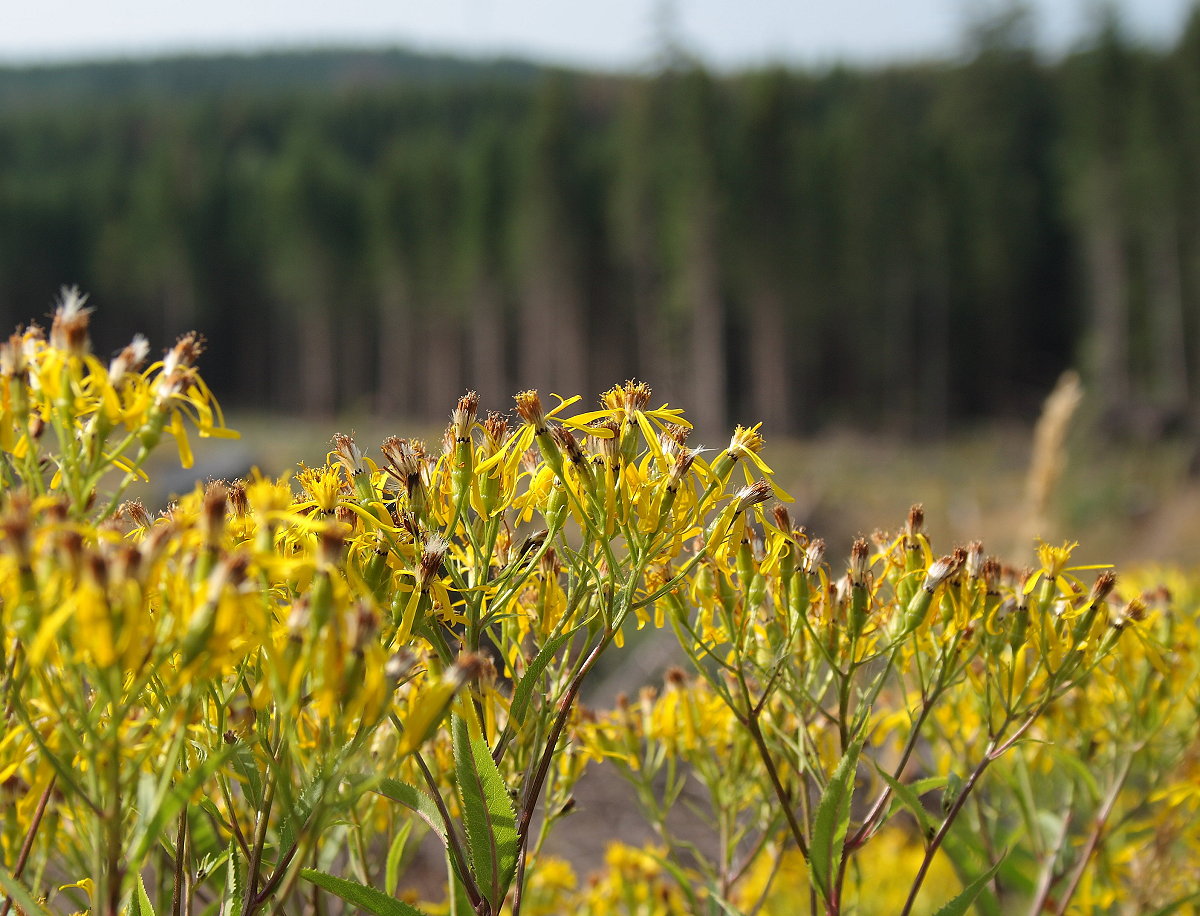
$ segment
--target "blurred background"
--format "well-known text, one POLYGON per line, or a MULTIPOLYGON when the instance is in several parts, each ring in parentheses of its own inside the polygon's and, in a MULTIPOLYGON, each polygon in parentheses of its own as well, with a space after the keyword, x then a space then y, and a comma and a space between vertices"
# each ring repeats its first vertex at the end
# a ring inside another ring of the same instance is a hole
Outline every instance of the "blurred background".
POLYGON ((1079 369, 1086 394, 1062 455, 1067 465, 1039 534, 1079 536, 1103 559, 1192 559, 1200 534, 1196 439, 1200 421, 1200 6, 1188 0, 973 2, 627 0, 592 6, 524 0, 462 0, 440 4, 273 2, 96 5, 54 0, 4 12, 0 40, 0 325, 47 320, 60 285, 78 283, 98 310, 94 342, 104 355, 141 330, 159 347, 193 327, 207 336, 206 376, 245 434, 242 446, 204 468, 219 475, 321 459, 332 431, 354 429, 365 446, 390 433, 426 432, 433 440, 459 393, 478 388, 486 407, 504 410, 521 387, 593 397, 622 379, 640 377, 697 423, 696 443, 718 446, 734 422, 762 422, 783 483, 799 497, 795 513, 839 550, 857 533, 902 522, 909 502, 925 501, 936 546, 981 534, 1005 550, 1031 515, 1027 476, 1034 420, 1063 370, 1079 369))

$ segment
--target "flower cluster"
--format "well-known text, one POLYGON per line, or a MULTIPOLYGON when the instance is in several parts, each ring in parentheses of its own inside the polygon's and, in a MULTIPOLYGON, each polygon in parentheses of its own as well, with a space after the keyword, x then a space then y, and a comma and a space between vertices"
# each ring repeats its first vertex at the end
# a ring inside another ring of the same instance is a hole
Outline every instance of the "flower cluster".
MULTIPOLYGON (((424 833, 445 853, 445 910, 456 913, 791 911, 797 894, 815 912, 923 912, 939 902, 917 897, 928 874, 997 913, 1018 898, 1041 910, 1081 900, 1098 911, 1135 898, 1140 911, 1179 902, 1195 884, 1197 791, 1195 622, 1154 589, 1126 600, 1109 570, 1086 582, 1070 560, 1073 545, 1041 545, 1034 569, 1006 568, 975 544, 936 556, 916 506, 902 532, 855 541, 844 568, 826 563, 826 545, 792 522, 762 451, 760 427, 739 428, 710 462, 688 445, 688 421, 635 380, 602 393, 598 409, 570 415, 575 397, 548 406, 536 390, 515 396, 516 416, 481 415, 473 392, 457 403, 440 447, 392 436, 376 450, 338 434, 323 464, 287 475, 207 482, 156 513, 126 495, 168 432, 189 464, 188 431, 231 436, 197 368, 199 338, 189 334, 148 367, 149 345, 138 337, 106 366, 91 353, 84 297, 68 290, 48 334, 31 327, 0 347, 0 883, 5 909, 33 913, 294 912, 319 892, 373 913, 420 912, 394 896, 424 833), (548 833, 576 807, 575 786, 596 760, 623 773, 657 836, 654 848, 611 847, 605 872, 578 886, 572 869, 546 852, 548 833), (691 666, 604 714, 580 706, 580 690, 603 656, 644 626, 673 629, 691 666), (686 797, 703 836, 675 834, 671 812, 686 797), (902 882, 872 878, 881 856, 913 870, 902 882), (886 888, 900 896, 881 909, 863 895, 886 888)), ((1185 582, 1172 587, 1191 608, 1197 597, 1185 582)))

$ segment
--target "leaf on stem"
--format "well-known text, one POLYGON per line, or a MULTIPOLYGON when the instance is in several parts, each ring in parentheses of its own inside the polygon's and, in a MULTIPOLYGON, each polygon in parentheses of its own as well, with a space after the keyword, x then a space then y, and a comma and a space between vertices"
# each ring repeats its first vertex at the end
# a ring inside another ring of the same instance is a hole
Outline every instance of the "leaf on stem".
POLYGON ((821 892, 828 899, 833 889, 834 880, 840 871, 851 808, 857 764, 866 736, 866 729, 862 728, 847 748, 818 803, 810 848, 810 869, 821 892))
POLYGON ((481 892, 491 906, 492 912, 498 912, 513 877, 518 851, 515 811, 503 779, 492 757, 490 748, 483 736, 471 737, 465 720, 458 716, 453 716, 453 747, 455 766, 472 869, 481 892))
POLYGON ((989 869, 966 886, 962 892, 936 912, 934 916, 965 916, 976 899, 987 886, 1003 864, 1004 855, 989 869))
POLYGON ((304 869, 300 872, 302 878, 334 894, 353 906, 376 916, 425 916, 422 911, 411 905, 396 899, 380 891, 351 880, 337 877, 312 869, 304 869))

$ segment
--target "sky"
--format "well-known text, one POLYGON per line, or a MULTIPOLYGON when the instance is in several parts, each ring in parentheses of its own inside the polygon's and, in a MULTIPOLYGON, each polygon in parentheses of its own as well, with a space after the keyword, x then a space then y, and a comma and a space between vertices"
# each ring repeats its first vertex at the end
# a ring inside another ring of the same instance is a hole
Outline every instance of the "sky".
MULTIPOLYGON (((819 65, 839 60, 875 62, 954 53, 973 12, 1004 0, 421 0, 121 0, 0 0, 0 62, 11 64, 212 51, 238 51, 335 45, 399 46, 488 57, 512 55, 560 63, 614 69, 638 68, 651 61, 662 31, 655 23, 671 20, 685 47, 714 67, 733 68, 772 62, 819 65)), ((1099 0, 1027 0, 1035 15, 1039 40, 1050 50, 1068 49, 1085 29, 1099 0)), ((1118 0, 1117 5, 1134 33, 1149 41, 1171 41, 1195 0, 1118 0)))

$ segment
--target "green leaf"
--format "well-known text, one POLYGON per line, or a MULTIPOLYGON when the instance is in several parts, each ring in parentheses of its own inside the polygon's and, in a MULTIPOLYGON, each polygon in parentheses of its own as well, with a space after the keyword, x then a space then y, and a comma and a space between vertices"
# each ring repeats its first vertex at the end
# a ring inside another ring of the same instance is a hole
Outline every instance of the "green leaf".
POLYGON ((131 902, 130 916, 155 916, 155 912, 146 890, 143 878, 139 872, 135 893, 131 902))
POLYGON ((828 899, 833 883, 840 868, 844 849, 844 841, 849 822, 858 759, 866 737, 865 727, 857 735, 846 750, 818 803, 810 848, 810 863, 811 873, 823 895, 828 899))
POLYGON ((544 672, 560 651, 571 639, 573 632, 564 632, 547 642, 527 668, 525 673, 514 689, 510 710, 510 717, 518 726, 524 724, 532 696, 544 672))
POLYGON ((262 780, 253 746, 240 741, 234 747, 232 758, 232 766, 244 788, 249 805, 256 811, 261 807, 263 796, 262 780))
POLYGON ((302 878, 336 895, 351 905, 376 916, 424 916, 423 912, 415 907, 394 898, 380 891, 347 879, 337 877, 312 869, 303 869, 300 874, 302 878))
POLYGON ((512 878, 516 863, 518 847, 515 812, 504 781, 493 759, 487 742, 481 737, 471 739, 466 722, 460 716, 453 716, 453 746, 456 774, 472 868, 480 893, 491 903, 492 912, 498 912, 512 878))
POLYGON ((897 800, 915 816, 920 826, 923 836, 927 839, 936 833, 939 825, 937 821, 920 800, 916 784, 908 785, 901 782, 876 763, 876 769, 881 777, 891 789, 897 800))
POLYGON ((934 916, 965 916, 977 897, 986 887, 999 870, 1004 860, 1003 855, 988 871, 979 876, 966 886, 960 894, 937 911, 934 916))
POLYGON ((436 804, 430 796, 418 788, 391 778, 384 778, 379 782, 374 791, 410 809, 424 820, 446 844, 446 825, 436 804))
POLYGON ((324 795, 326 778, 325 772, 321 770, 307 783, 299 794, 293 798, 283 785, 280 794, 285 801, 279 826, 280 847, 286 849, 296 844, 316 805, 324 795))
POLYGON ((247 871, 247 864, 243 862, 238 848, 235 842, 231 840, 228 852, 225 887, 219 916, 241 916, 246 891, 247 871))
POLYGON ((128 862, 136 867, 160 838, 168 822, 180 812, 194 793, 201 787, 224 762, 230 754, 230 748, 223 748, 207 756, 204 761, 189 771, 183 780, 174 785, 156 805, 153 816, 143 824, 135 850, 128 862))
POLYGON ((4 867, 0 865, 0 886, 13 901, 17 909, 21 911, 28 916, 52 916, 51 911, 37 902, 29 890, 21 883, 4 867))
POLYGON ((386 859, 385 874, 385 891, 391 894, 395 893, 400 875, 400 870, 407 841, 412 831, 413 821, 408 819, 397 832, 390 845, 386 859))

